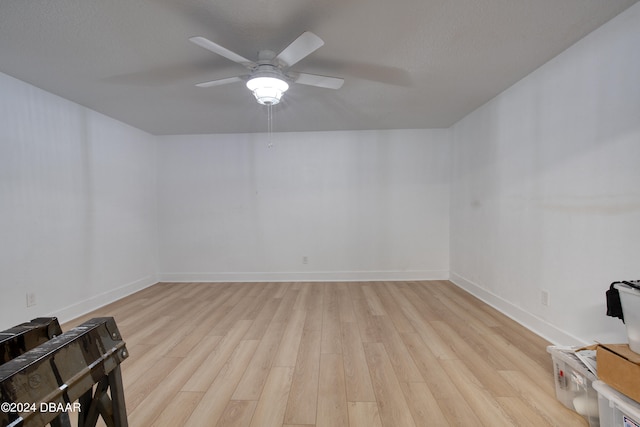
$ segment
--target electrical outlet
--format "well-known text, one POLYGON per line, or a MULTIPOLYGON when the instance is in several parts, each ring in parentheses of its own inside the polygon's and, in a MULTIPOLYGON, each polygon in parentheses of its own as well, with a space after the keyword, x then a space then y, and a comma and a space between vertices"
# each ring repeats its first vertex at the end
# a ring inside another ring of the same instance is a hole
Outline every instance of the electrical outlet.
POLYGON ((26 305, 27 307, 31 307, 36 305, 36 294, 32 292, 28 292, 26 295, 26 305))
POLYGON ((308 264, 308 258, 307 256, 303 256, 302 261, 303 264, 308 264))
POLYGON ((549 292, 546 290, 541 290, 541 304, 544 306, 549 306, 550 298, 549 292))

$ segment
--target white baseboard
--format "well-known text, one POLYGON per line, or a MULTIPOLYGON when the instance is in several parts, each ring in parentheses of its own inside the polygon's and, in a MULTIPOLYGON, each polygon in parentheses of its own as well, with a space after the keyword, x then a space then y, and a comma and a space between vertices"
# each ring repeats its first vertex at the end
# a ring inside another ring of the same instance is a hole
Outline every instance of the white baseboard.
POLYGON ((83 315, 148 287, 158 282, 156 275, 150 275, 120 287, 73 304, 65 308, 61 309, 49 314, 49 316, 56 316, 61 324, 67 322, 83 315))
POLYGON ((506 300, 490 292, 476 284, 454 273, 451 273, 449 280, 457 286, 468 292, 512 319, 538 335, 556 345, 586 345, 590 343, 580 339, 534 315, 518 307, 506 300))
POLYGON ((407 280, 448 280, 449 272, 445 270, 432 270, 430 271, 348 271, 326 272, 228 272, 206 273, 160 273, 158 279, 162 282, 276 282, 280 281, 285 282, 341 281, 384 281, 407 280))

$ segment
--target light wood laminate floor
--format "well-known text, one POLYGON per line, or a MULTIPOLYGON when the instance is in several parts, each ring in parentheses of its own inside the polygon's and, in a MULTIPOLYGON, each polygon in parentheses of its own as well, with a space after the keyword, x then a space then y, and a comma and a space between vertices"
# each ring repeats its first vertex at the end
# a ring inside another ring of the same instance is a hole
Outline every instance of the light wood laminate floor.
POLYGON ((333 427, 514 426, 586 426, 585 420, 556 401, 551 359, 545 348, 549 343, 447 281, 406 282, 252 283, 160 283, 64 325, 64 331, 92 317, 114 316, 131 356, 121 364, 130 427, 163 426, 333 427))

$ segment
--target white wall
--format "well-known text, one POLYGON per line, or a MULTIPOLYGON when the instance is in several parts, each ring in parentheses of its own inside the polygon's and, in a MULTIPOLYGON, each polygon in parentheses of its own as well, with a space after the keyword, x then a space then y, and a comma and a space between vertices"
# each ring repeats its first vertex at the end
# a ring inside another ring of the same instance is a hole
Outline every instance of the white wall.
POLYGON ((626 340, 624 326, 619 320, 606 317, 605 291, 612 281, 640 279, 640 3, 600 28, 490 102, 453 126, 453 171, 451 203, 451 279, 553 341, 564 344, 576 342, 622 342, 626 340), (541 305, 541 290, 550 292, 550 305, 541 305))
POLYGON ((54 315, 65 321, 155 282, 157 255, 156 184, 155 180, 156 166, 155 142, 152 136, 0 73, 0 263, 0 330, 42 316, 54 315), (36 293, 36 306, 26 307, 26 292, 36 293))
POLYGON ((256 134, 159 137, 159 178, 160 279, 169 281, 250 280, 380 280, 448 277, 450 134, 448 130, 403 130, 389 131, 283 133, 273 135, 275 146, 268 149, 266 134, 256 134))

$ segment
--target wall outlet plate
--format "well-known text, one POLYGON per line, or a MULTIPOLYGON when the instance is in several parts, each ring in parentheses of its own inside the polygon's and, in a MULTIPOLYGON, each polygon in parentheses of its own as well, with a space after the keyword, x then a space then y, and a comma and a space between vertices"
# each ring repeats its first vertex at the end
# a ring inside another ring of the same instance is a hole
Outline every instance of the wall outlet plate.
POLYGON ((549 291, 545 290, 541 290, 541 304, 544 306, 549 306, 550 298, 549 291))
POLYGON ((36 294, 32 292, 28 292, 26 295, 26 305, 27 307, 31 307, 36 305, 36 294))

